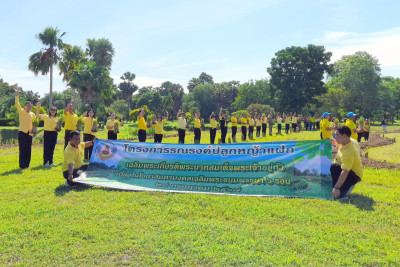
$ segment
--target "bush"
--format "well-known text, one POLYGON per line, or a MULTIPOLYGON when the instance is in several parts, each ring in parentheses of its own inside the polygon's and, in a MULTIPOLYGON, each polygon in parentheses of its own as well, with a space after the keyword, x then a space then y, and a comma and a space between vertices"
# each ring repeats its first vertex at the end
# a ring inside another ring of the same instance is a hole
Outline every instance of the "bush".
POLYGON ((15 123, 13 119, 1 118, 0 119, 0 126, 14 126, 15 124, 15 123))

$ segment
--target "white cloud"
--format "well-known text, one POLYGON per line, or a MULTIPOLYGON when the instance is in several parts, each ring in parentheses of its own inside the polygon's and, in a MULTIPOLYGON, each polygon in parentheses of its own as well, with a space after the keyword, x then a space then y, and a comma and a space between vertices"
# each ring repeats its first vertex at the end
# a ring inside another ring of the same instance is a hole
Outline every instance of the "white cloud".
POLYGON ((327 50, 333 52, 332 59, 333 62, 338 60, 345 55, 351 55, 358 51, 365 51, 377 58, 382 67, 383 72, 385 67, 395 67, 400 66, 400 54, 398 50, 400 46, 400 27, 388 30, 368 33, 342 32, 328 32, 323 37, 316 40, 318 42, 324 45, 327 50))

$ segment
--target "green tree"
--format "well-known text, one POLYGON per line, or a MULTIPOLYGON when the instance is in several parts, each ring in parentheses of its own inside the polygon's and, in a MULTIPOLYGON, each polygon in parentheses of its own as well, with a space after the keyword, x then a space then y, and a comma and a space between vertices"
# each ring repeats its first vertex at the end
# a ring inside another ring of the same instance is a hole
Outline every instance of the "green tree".
POLYGON ((215 85, 215 94, 216 100, 218 107, 221 107, 229 112, 233 112, 233 104, 235 101, 239 93, 238 88, 240 86, 240 82, 238 81, 230 81, 228 82, 224 82, 216 84, 215 85))
POLYGON ((65 47, 61 54, 61 59, 59 63, 58 67, 60 71, 60 75, 63 75, 63 81, 68 82, 70 80, 72 72, 77 69, 78 65, 86 60, 85 55, 81 47, 77 46, 68 46, 66 47, 65 47))
POLYGON ((214 92, 215 88, 215 85, 211 84, 200 84, 195 87, 193 91, 193 100, 199 104, 200 111, 203 118, 208 118, 210 114, 214 111, 216 113, 220 112, 219 111, 218 107, 216 105, 216 100, 214 92))
POLYGON ((344 118, 347 113, 351 110, 350 93, 340 88, 328 88, 327 93, 313 97, 318 103, 318 108, 314 108, 315 116, 321 116, 325 112, 329 112, 333 114, 331 115, 337 117, 344 118))
POLYGON ((270 81, 273 87, 275 99, 279 100, 278 109, 284 111, 293 111, 300 112, 306 104, 312 102, 314 96, 325 93, 323 79, 325 73, 329 73, 331 68, 329 63, 332 53, 326 52, 324 46, 316 46, 311 44, 306 47, 300 47, 294 46, 286 48, 277 52, 271 62, 271 66, 267 70, 271 78, 270 81))
POLYGON ((272 107, 268 105, 258 104, 250 104, 246 109, 246 110, 249 114, 253 114, 254 115, 255 113, 260 114, 265 114, 267 115, 271 113, 274 114, 275 112, 275 111, 272 107))
POLYGON ((115 51, 112 44, 108 39, 104 38, 99 38, 101 39, 87 39, 87 46, 86 53, 89 57, 89 60, 96 62, 96 64, 100 67, 104 67, 108 70, 111 70, 112 61, 114 54, 115 56, 115 51))
POLYGON ((213 77, 210 75, 204 72, 202 72, 198 78, 195 77, 191 79, 188 83, 188 84, 187 88, 189 92, 193 92, 194 88, 198 85, 201 84, 214 84, 213 77))
POLYGON ((236 110, 241 110, 246 109, 249 105, 254 104, 260 104, 273 105, 273 101, 271 98, 271 88, 268 80, 255 80, 257 81, 252 81, 245 83, 241 85, 237 88, 238 92, 238 95, 234 101, 233 105, 236 110))
POLYGON ((133 83, 134 78, 135 80, 136 75, 130 72, 126 72, 120 77, 122 81, 118 86, 118 87, 120 91, 120 98, 125 99, 126 99, 128 103, 132 108, 131 103, 132 105, 132 94, 138 90, 138 86, 133 83))
POLYGON ((52 106, 52 97, 53 75, 53 66, 59 62, 60 58, 59 53, 67 46, 61 39, 66 33, 64 32, 60 34, 59 28, 47 27, 44 31, 36 35, 36 38, 40 40, 44 46, 48 47, 42 48, 39 52, 32 54, 29 58, 29 63, 28 67, 36 76, 40 73, 43 75, 47 75, 47 73, 50 73, 50 85, 49 106, 52 106))
POLYGON ((184 92, 183 88, 180 84, 169 82, 171 81, 167 81, 163 83, 162 82, 161 86, 156 88, 155 90, 160 93, 161 96, 167 96, 170 92, 173 99, 174 104, 173 109, 171 115, 172 117, 176 115, 178 111, 182 104, 182 98, 184 94, 184 92))
POLYGON ((350 93, 350 100, 352 104, 352 108, 349 110, 358 110, 366 116, 372 116, 373 111, 377 109, 377 99, 373 96, 378 96, 380 77, 380 67, 377 59, 366 52, 357 52, 353 55, 343 56, 340 60, 334 63, 333 67, 333 71, 330 77, 329 87, 340 88, 350 93))
POLYGON ((163 97, 162 104, 165 110, 168 111, 169 114, 172 114, 174 105, 174 103, 171 93, 168 93, 168 95, 163 97))

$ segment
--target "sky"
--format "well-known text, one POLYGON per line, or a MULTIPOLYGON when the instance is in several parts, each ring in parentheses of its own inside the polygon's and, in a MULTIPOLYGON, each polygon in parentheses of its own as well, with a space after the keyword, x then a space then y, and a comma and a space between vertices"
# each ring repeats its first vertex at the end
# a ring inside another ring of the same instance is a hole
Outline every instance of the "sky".
MULTIPOLYGON (((236 80, 243 83, 253 79, 269 78, 266 71, 276 52, 291 46, 321 45, 332 52, 331 64, 345 55, 351 55, 358 51, 365 51, 376 57, 381 65, 381 74, 385 76, 400 77, 400 20, 398 16, 400 1, 390 0, 375 1, 369 0, 330 0, 297 0, 224 0, 180 1, 176 0, 162 1, 125 1, 83 0, 58 1, 3 1, 0 22, 0 78, 12 85, 17 83, 25 90, 31 90, 43 95, 49 91, 49 76, 36 76, 28 70, 28 60, 30 55, 40 50, 44 46, 34 37, 48 26, 56 27, 67 34, 62 38, 65 43, 86 47, 87 38, 108 38, 116 50, 111 72, 115 84, 120 82, 119 76, 128 71, 136 74, 135 83, 139 86, 158 86, 165 81, 180 83, 185 89, 188 81, 204 72, 213 76, 215 82, 236 80)), ((53 90, 60 92, 66 88, 59 75, 55 75, 53 90)))

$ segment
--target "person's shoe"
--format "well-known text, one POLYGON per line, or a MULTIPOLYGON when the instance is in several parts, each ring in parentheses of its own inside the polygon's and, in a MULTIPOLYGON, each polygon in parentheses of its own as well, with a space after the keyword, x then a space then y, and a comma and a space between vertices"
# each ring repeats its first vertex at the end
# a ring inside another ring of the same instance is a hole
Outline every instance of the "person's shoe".
POLYGON ((52 166, 58 166, 54 163, 49 164, 52 166))
POLYGON ((49 167, 47 166, 51 166, 47 163, 45 163, 44 166, 49 167))
POLYGON ((70 185, 67 180, 66 182, 66 187, 70 188, 74 187, 74 185, 70 185))

